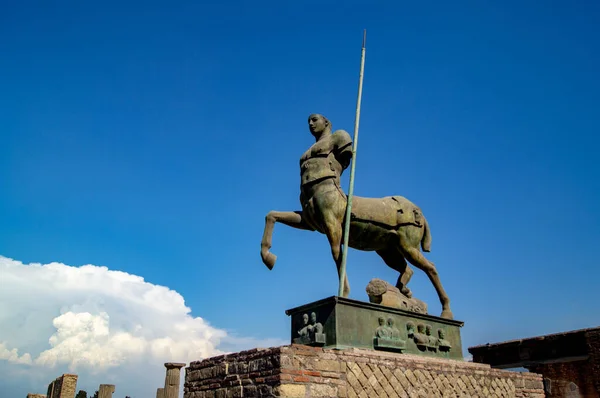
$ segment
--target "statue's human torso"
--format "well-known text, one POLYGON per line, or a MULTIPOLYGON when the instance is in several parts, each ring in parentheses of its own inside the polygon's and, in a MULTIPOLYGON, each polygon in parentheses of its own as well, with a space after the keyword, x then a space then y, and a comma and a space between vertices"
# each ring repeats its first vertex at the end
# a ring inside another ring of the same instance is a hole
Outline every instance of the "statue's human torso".
POLYGON ((334 133, 327 136, 321 139, 314 144, 301 156, 300 161, 301 187, 303 186, 325 178, 335 177, 339 178, 347 164, 343 166, 341 157, 343 152, 351 151, 351 139, 347 132, 339 130, 334 133))

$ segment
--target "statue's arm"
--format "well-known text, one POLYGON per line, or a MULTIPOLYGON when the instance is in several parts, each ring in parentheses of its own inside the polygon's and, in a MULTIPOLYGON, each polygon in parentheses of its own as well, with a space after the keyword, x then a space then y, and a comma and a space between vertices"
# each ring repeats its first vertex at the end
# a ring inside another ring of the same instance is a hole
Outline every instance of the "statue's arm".
POLYGON ((334 143, 334 153, 337 160, 342 165, 343 169, 347 168, 352 158, 352 140, 350 136, 346 131, 342 130, 338 130, 333 133, 334 143))

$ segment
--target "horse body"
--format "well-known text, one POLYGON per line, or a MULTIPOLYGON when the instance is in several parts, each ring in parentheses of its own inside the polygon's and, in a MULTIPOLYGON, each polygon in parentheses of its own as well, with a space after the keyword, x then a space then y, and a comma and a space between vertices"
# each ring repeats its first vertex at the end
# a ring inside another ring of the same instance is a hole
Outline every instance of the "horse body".
MULTIPOLYGON (((419 208, 407 199, 400 196, 380 198, 364 198, 354 196, 353 201, 353 208, 350 226, 349 247, 364 251, 375 251, 388 266, 400 273, 396 286, 406 295, 410 297, 411 293, 407 285, 413 273, 407 262, 424 271, 435 287, 442 305, 442 317, 452 319, 448 297, 443 288, 434 264, 426 259, 419 249, 420 245, 425 252, 430 250, 431 237, 427 221, 419 208)), ((300 199, 302 204, 302 211, 290 212, 270 211, 266 217, 265 229, 261 245, 261 258, 270 270, 274 265, 277 257, 270 252, 274 223, 279 222, 295 228, 317 231, 326 235, 329 241, 333 258, 340 272, 342 238, 347 200, 339 185, 339 177, 324 179, 302 186, 300 199)), ((346 277, 344 281, 343 296, 348 297, 350 288, 346 277)))

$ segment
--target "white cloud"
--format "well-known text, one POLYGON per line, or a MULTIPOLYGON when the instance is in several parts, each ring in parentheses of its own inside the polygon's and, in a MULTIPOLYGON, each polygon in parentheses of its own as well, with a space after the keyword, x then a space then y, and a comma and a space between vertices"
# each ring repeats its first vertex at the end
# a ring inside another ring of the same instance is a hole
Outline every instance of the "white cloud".
POLYGON ((0 343, 0 360, 5 360, 12 363, 21 364, 26 364, 30 365, 32 362, 31 355, 27 353, 23 355, 19 356, 18 351, 16 348, 10 350, 6 347, 4 343, 0 343))
MULTIPOLYGON (((35 367, 37 373, 48 374, 46 384, 65 371, 78 373, 82 382, 85 374, 99 382, 89 382, 92 394, 99 383, 114 383, 121 392, 128 383, 138 396, 154 394, 164 376, 163 363, 169 361, 186 362, 224 353, 220 345, 240 349, 263 344, 255 339, 231 336, 224 331, 212 326, 202 318, 192 316, 181 295, 173 290, 146 282, 141 277, 92 265, 73 267, 59 263, 27 265, 0 255, 0 362, 21 367, 35 367), (134 382, 141 374, 152 380, 152 384, 140 390, 141 383, 134 382)), ((279 340, 268 340, 261 342, 270 345, 284 344, 279 340)), ((35 388, 39 392, 44 392, 45 384, 35 388)))

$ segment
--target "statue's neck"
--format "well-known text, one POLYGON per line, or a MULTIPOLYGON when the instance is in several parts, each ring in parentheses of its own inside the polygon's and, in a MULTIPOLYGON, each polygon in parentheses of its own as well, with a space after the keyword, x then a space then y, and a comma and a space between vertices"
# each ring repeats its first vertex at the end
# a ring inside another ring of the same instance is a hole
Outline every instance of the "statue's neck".
POLYGON ((319 135, 320 136, 315 137, 316 141, 317 142, 325 138, 331 134, 331 131, 329 130, 327 130, 325 131, 319 135))

